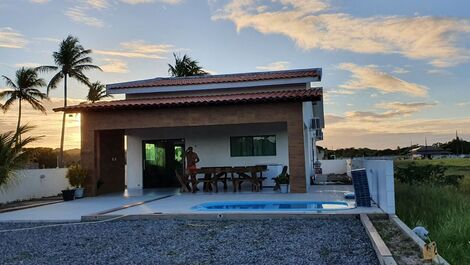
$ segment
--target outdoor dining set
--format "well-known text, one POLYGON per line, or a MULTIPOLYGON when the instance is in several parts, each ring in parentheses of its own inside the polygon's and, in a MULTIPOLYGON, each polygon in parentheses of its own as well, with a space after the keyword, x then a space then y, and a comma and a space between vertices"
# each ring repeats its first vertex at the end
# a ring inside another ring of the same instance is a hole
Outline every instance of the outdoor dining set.
POLYGON ((267 179, 263 176, 263 172, 267 171, 267 166, 263 165, 257 165, 255 166, 237 166, 233 167, 229 166, 217 167, 202 167, 197 169, 190 174, 186 172, 181 175, 179 171, 175 171, 177 177, 181 185, 181 192, 194 192, 198 191, 198 184, 203 183, 203 191, 206 192, 212 192, 210 191, 218 192, 218 183, 223 183, 223 190, 227 191, 229 182, 232 182, 233 192, 241 191, 242 183, 250 183, 253 191, 257 192, 263 189, 262 182, 267 179))

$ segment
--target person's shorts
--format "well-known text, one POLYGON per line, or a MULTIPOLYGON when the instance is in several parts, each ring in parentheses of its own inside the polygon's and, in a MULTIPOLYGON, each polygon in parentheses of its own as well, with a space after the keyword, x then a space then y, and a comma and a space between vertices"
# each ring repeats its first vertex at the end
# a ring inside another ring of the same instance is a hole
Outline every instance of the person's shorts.
POLYGON ((194 164, 194 166, 190 166, 186 169, 188 170, 189 174, 195 174, 197 172, 197 168, 194 164))

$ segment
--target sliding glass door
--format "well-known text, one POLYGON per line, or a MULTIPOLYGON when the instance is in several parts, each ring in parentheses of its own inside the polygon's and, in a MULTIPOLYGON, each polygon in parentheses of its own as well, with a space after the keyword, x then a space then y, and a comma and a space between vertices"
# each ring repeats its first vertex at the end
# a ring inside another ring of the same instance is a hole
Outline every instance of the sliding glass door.
POLYGON ((184 170, 184 139, 173 139, 169 140, 147 140, 143 141, 142 150, 143 148, 143 188, 155 188, 178 187, 180 186, 175 174, 175 169, 182 173, 184 170))

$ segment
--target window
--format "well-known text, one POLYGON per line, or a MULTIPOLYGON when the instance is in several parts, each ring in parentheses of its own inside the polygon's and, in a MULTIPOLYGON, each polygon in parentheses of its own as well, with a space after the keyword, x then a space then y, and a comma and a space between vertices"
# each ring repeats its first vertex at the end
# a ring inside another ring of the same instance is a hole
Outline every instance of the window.
POLYGON ((268 136, 248 136, 234 137, 230 137, 230 151, 232 157, 249 156, 276 156, 276 135, 270 135, 268 136))

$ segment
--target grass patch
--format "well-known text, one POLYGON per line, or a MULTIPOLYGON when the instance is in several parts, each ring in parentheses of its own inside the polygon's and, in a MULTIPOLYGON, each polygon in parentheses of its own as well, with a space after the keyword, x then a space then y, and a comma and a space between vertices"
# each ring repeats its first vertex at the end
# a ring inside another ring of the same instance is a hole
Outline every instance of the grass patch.
MULTIPOLYGON (((395 187, 396 197, 396 205, 397 215, 411 228, 418 226, 424 226, 429 230, 431 239, 437 242, 439 253, 448 261, 452 264, 470 264, 470 193, 464 192, 460 188, 436 187, 429 185, 409 185, 397 183, 395 187)), ((461 167, 460 161, 452 162, 455 167, 461 167)), ((468 178, 468 172, 465 172, 468 178)))
POLYGON ((470 159, 466 158, 454 158, 452 159, 444 159, 426 160, 428 159, 420 160, 400 160, 394 161, 395 166, 402 168, 405 168, 412 163, 416 163, 416 165, 424 167, 428 165, 442 165, 446 167, 445 175, 463 175, 464 177, 462 181, 459 186, 459 190, 470 194, 470 159))

